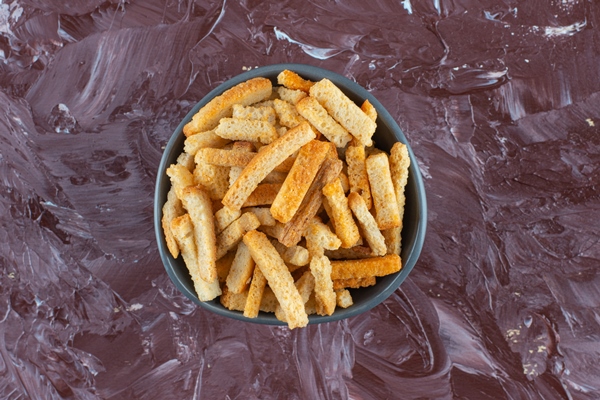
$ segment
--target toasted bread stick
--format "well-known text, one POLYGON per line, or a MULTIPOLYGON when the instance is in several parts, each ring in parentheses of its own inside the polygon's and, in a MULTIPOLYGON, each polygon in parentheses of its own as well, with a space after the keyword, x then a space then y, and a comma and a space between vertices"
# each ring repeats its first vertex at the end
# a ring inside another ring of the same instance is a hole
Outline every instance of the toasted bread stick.
POLYGON ((365 146, 371 146, 373 142, 371 138, 376 129, 376 123, 371 119, 331 81, 325 78, 311 86, 310 91, 310 95, 317 99, 320 104, 324 107, 335 120, 347 130, 365 146))
POLYGON ((167 246, 173 258, 177 258, 179 255, 179 248, 171 230, 171 224, 172 220, 184 214, 184 210, 180 200, 176 195, 175 190, 172 186, 167 195, 167 200, 163 206, 162 210, 163 214, 161 222, 167 246))
POLYGON ((265 207, 248 207, 241 210, 244 212, 251 212, 256 215, 260 222, 261 226, 274 226, 277 222, 272 216, 269 208, 265 207))
POLYGON ((183 259, 193 281, 195 291, 200 301, 208 301, 212 300, 221 294, 218 278, 216 278, 208 282, 201 277, 201 266, 199 262, 196 244, 194 238, 194 226, 188 213, 174 219, 171 226, 172 230, 180 248, 183 259))
POLYGON ((347 289, 343 289, 339 290, 336 290, 336 305, 342 308, 347 308, 353 305, 353 301, 352 297, 350 293, 347 289))
POLYGON ((329 150, 329 146, 324 142, 314 140, 301 147, 297 158, 281 188, 271 206, 271 213, 275 219, 283 223, 288 222, 293 216, 299 208, 301 203, 329 150))
MULTIPOLYGON (((230 310, 241 311, 243 312, 247 301, 249 292, 245 291, 241 293, 233 293, 228 290, 226 286, 223 287, 223 292, 219 299, 222 305, 230 310)), ((278 302, 272 290, 267 286, 263 291, 260 307, 260 311, 274 313, 278 304, 278 302)))
POLYGON ((386 254, 387 249, 384 237, 378 227, 377 223, 372 215, 367 208, 363 198, 357 193, 351 192, 348 197, 348 203, 360 226, 361 226, 363 235, 372 250, 373 254, 377 256, 382 256, 386 254))
POLYGON ((370 185, 366 169, 366 158, 364 146, 359 145, 357 146, 348 146, 345 154, 348 167, 348 176, 351 192, 355 192, 362 196, 368 209, 370 210, 372 206, 372 201, 370 185))
MULTIPOLYGON (((244 141, 238 141, 233 144, 232 149, 233 151, 246 152, 254 152, 255 148, 254 144, 252 142, 244 141)), ((243 170, 243 166, 230 166, 229 179, 229 185, 231 186, 240 175, 243 170)))
POLYGON ((211 131, 201 132, 193 135, 186 138, 184 144, 184 152, 194 156, 199 149, 204 148, 221 148, 226 145, 230 142, 230 140, 222 138, 214 133, 214 130, 209 130, 211 131))
POLYGON ((188 186, 194 185, 194 178, 192 174, 185 166, 178 164, 173 164, 167 168, 166 173, 169 177, 171 182, 172 188, 176 194, 177 198, 182 199, 183 189, 188 186))
POLYGON ((288 70, 284 70, 278 74, 277 78, 278 84, 282 85, 288 89, 297 90, 301 90, 305 92, 308 92, 314 83, 301 77, 296 73, 292 71, 288 70))
POLYGON ((383 231, 384 236, 386 240, 387 249, 388 253, 400 254, 401 247, 402 220, 404 215, 405 201, 405 188, 407 184, 410 164, 410 160, 407 148, 404 144, 397 142, 392 147, 389 160, 390 164, 390 170, 397 202, 400 219, 400 226, 383 231))
POLYGON ((259 120, 265 121, 273 125, 276 123, 276 113, 273 107, 265 106, 244 106, 236 104, 233 106, 233 110, 232 117, 236 119, 240 119, 259 120))
POLYGON ((205 188, 213 200, 220 200, 227 190, 229 186, 229 168, 220 166, 212 165, 206 162, 204 155, 205 153, 201 151, 198 151, 195 156, 195 160, 196 166, 193 173, 195 183, 205 188))
POLYGON ((254 270, 255 263, 251 256, 249 251, 242 241, 238 246, 228 275, 226 280, 226 284, 229 290, 233 293, 240 293, 247 290, 250 279, 254 270))
POLYGON ((356 224, 352 216, 352 213, 348 205, 348 200, 344 194, 340 180, 336 179, 323 188, 323 192, 331 209, 332 217, 334 222, 335 232, 341 241, 343 248, 350 248, 357 244, 360 238, 360 233, 356 224))
POLYGON ((380 230, 388 229, 400 226, 401 222, 397 201, 391 176, 388 158, 385 153, 378 153, 368 157, 366 161, 366 167, 375 209, 375 217, 380 230))
POLYGON ((267 284, 267 280, 259 267, 254 267, 252 279, 248 293, 248 297, 244 309, 244 316, 248 318, 256 318, 260 309, 260 305, 262 300, 263 294, 267 284))
POLYGON ((219 259, 240 243, 244 234, 251 230, 258 228, 260 226, 260 222, 256 216, 250 212, 248 212, 241 215, 238 219, 234 221, 217 236, 217 242, 216 258, 219 259))
POLYGON ((279 253, 282 258, 287 264, 291 264, 297 266, 303 266, 309 264, 309 254, 307 249, 303 247, 298 245, 287 247, 282 244, 276 240, 271 240, 271 242, 276 249, 279 253))
POLYGON ((395 254, 392 254, 381 257, 375 257, 364 259, 336 261, 331 261, 332 269, 331 277, 333 280, 344 279, 354 279, 367 278, 373 276, 385 276, 400 271, 401 267, 401 260, 399 256, 395 254))
POLYGON ((293 104, 283 100, 275 99, 274 102, 274 108, 276 111, 280 124, 290 129, 296 127, 307 120, 299 114, 296 108, 293 104))
POLYGON ((290 329, 307 326, 308 322, 308 317, 305 310, 302 298, 294 284, 292 276, 284 262, 265 234, 257 231, 250 231, 244 235, 243 241, 250 251, 252 257, 263 274, 266 278, 270 288, 272 289, 284 312, 290 329))
POLYGON ((282 86, 277 88, 277 91, 280 99, 295 105, 303 98, 307 97, 307 92, 300 90, 290 89, 282 86))
POLYGON ((189 214, 194 227, 194 238, 196 245, 198 257, 199 269, 201 278, 207 282, 211 282, 217 278, 216 263, 216 239, 214 229, 214 218, 212 210, 212 203, 210 197, 206 191, 197 186, 188 186, 183 191, 182 196, 182 202, 189 214))
POLYGON ((336 304, 336 296, 333 287, 333 283, 331 277, 332 266, 330 261, 325 255, 321 255, 312 257, 310 264, 310 270, 315 279, 315 303, 317 314, 322 315, 330 315, 334 312, 336 304))
MULTIPOLYGON (((306 304, 309 300, 314 292, 315 282, 314 278, 310 272, 311 271, 305 271, 300 278, 294 283, 302 299, 305 304, 305 309, 308 315, 309 311, 307 309, 306 304)), ((276 318, 282 321, 287 322, 287 320, 282 308, 278 305, 275 310, 275 314, 276 318)))
POLYGON ((376 121, 378 113, 374 106, 370 103, 368 99, 366 99, 363 103, 360 108, 371 120, 376 121))
POLYGON ((279 136, 274 126, 267 121, 261 120, 252 120, 233 118, 224 118, 220 120, 218 127, 214 131, 217 135, 225 139, 234 140, 239 140, 255 142, 266 144, 272 143, 279 136))
POLYGON ((216 261, 217 274, 219 283, 221 285, 225 285, 227 277, 231 268, 232 263, 235 256, 235 252, 230 250, 227 254, 216 261))
MULTIPOLYGON (((204 148, 197 151, 196 156, 198 157, 202 157, 203 162, 216 166, 231 167, 244 167, 248 165, 256 155, 256 152, 252 151, 233 149, 229 150, 225 149, 204 148)), ((289 172, 295 161, 295 157, 288 157, 272 170, 276 172, 289 172)), ((243 170, 243 168, 232 182, 230 178, 231 185, 237 179, 243 170)), ((239 143, 241 142, 236 142, 234 146, 239 143)))
POLYGON ((257 187, 246 200, 243 205, 243 207, 251 207, 269 205, 273 203, 281 189, 282 184, 274 183, 273 184, 267 183, 260 183, 257 187))
POLYGON ((337 147, 342 148, 353 138, 348 132, 348 131, 335 121, 333 117, 330 116, 325 108, 313 97, 305 97, 296 104, 296 108, 300 115, 306 119, 324 136, 337 147))
POLYGON ((191 121, 184 126, 183 131, 186 137, 202 132, 214 129, 222 118, 232 116, 232 108, 234 104, 238 104, 246 106, 266 99, 270 97, 272 93, 272 84, 269 79, 258 77, 241 83, 227 90, 220 95, 212 99, 193 116, 191 121))
POLYGON ((322 202, 322 188, 327 184, 337 178, 342 168, 342 161, 328 158, 323 163, 318 173, 306 194, 298 210, 290 221, 284 225, 283 231, 278 239, 280 242, 289 247, 298 244, 309 225, 312 219, 316 214, 321 206, 322 202))
POLYGON ((198 149, 198 153, 202 153, 204 161, 212 165, 234 167, 244 167, 255 157, 257 153, 253 151, 233 150, 209 148, 198 149))
POLYGON ((241 210, 232 210, 227 207, 223 207, 217 211, 214 215, 215 225, 215 233, 218 234, 224 230, 230 224, 241 216, 241 210))
POLYGON ((307 248, 311 256, 321 255, 325 249, 330 250, 337 250, 341 245, 341 240, 330 230, 328 226, 321 222, 319 218, 315 217, 310 223, 305 235, 307 244, 307 248))
POLYGON ((337 290, 349 288, 355 288, 353 289, 364 287, 372 286, 376 284, 376 276, 369 276, 371 277, 362 278, 340 279, 333 280, 333 286, 334 290, 337 290))
POLYGON ((342 248, 331 250, 325 250, 325 254, 332 260, 359 259, 369 258, 373 257, 372 251, 370 247, 361 245, 358 245, 348 249, 342 248))

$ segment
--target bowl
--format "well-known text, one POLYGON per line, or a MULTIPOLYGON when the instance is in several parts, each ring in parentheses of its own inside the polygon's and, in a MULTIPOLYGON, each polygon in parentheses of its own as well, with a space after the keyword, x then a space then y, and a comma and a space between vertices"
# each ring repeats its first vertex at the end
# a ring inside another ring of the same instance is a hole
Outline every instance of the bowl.
POLYGON ((253 323, 275 325, 283 325, 287 324, 276 319, 274 314, 260 312, 257 318, 245 318, 242 312, 230 310, 221 305, 218 298, 212 301, 202 302, 196 296, 190 275, 181 257, 174 259, 168 250, 161 226, 162 208, 171 185, 165 170, 174 163, 183 150, 185 137, 182 131, 184 125, 190 121, 195 113, 213 98, 228 89, 242 82, 255 77, 264 77, 270 79, 276 86, 278 73, 286 69, 293 71, 306 79, 316 81, 326 77, 340 88, 348 97, 360 105, 366 98, 378 111, 377 129, 373 137, 376 147, 389 152, 393 144, 398 141, 406 144, 411 161, 407 185, 405 190, 406 200, 403 222, 401 259, 403 264, 402 269, 397 273, 379 278, 374 286, 357 289, 350 289, 354 304, 350 307, 345 309, 338 307, 331 316, 309 315, 309 324, 326 323, 351 317, 365 312, 381 303, 395 291, 411 272, 421 252, 426 231, 427 209, 425 190, 417 161, 403 133, 391 115, 373 95, 361 86, 343 76, 328 70, 313 66, 301 64, 279 64, 256 68, 238 75, 216 87, 194 106, 175 130, 164 151, 158 170, 154 202, 154 216, 155 230, 160 256, 168 275, 175 285, 182 293, 199 306, 218 315, 253 323))

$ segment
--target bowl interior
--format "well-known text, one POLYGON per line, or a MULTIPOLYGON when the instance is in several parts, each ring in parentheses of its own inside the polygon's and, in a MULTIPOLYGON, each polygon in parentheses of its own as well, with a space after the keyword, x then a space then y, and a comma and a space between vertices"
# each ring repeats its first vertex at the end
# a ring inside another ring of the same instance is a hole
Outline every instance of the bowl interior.
POLYGON ((193 115, 211 99, 239 83, 257 76, 268 78, 276 85, 278 74, 285 69, 292 70, 306 79, 317 81, 326 77, 335 84, 350 98, 359 105, 367 98, 378 111, 377 129, 373 137, 376 147, 388 152, 397 140, 407 145, 411 162, 407 186, 405 190, 406 202, 403 223, 401 256, 403 267, 398 273, 379 278, 376 285, 351 291, 354 305, 346 309, 337 308, 331 316, 309 315, 309 323, 329 322, 350 317, 366 311, 379 304, 393 292, 406 278, 413 268, 421 251, 425 235, 427 206, 423 181, 413 153, 402 131, 388 112, 373 95, 356 83, 340 75, 324 69, 308 65, 298 64, 279 64, 254 69, 239 75, 223 83, 206 95, 188 114, 177 128, 166 146, 159 166, 155 194, 154 224, 160 256, 167 272, 173 282, 186 296, 199 305, 219 315, 254 323, 281 325, 286 325, 275 318, 274 314, 261 312, 257 318, 245 318, 241 312, 229 310, 221 305, 218 299, 207 302, 198 301, 191 278, 181 257, 174 259, 168 251, 161 226, 162 208, 171 185, 166 170, 177 158, 183 150, 185 137, 182 131, 184 125, 191 120, 193 115))

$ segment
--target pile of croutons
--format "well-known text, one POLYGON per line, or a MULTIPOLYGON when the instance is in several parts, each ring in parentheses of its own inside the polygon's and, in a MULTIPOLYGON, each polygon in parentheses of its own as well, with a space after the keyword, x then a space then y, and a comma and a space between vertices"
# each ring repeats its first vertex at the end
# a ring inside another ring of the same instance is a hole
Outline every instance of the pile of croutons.
POLYGON ((253 319, 260 312, 272 312, 292 329, 307 326, 309 314, 331 315, 337 307, 352 307, 353 301, 349 290, 374 285, 378 277, 398 272, 402 266, 400 256, 402 223, 410 159, 405 144, 395 143, 389 154, 374 147, 372 137, 376 130, 377 111, 368 100, 358 106, 327 78, 316 82, 304 79, 292 71, 284 70, 277 77, 278 85, 274 87, 269 79, 259 77, 242 82, 214 98, 197 112, 183 130, 186 137, 183 154, 166 170, 172 185, 163 208, 162 224, 168 248, 174 259, 181 255, 190 273, 198 297, 202 302, 219 298, 222 305, 253 319))

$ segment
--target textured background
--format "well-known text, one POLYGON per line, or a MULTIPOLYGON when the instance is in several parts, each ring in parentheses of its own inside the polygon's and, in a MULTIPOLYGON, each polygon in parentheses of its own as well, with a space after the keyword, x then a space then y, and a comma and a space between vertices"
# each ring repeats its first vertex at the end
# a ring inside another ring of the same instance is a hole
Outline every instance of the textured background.
POLYGON ((592 0, 521 1, 467 0, 217 2, 174 0, 2 0, 0 8, 0 399, 39 399, 316 399, 597 399, 600 392, 600 12, 592 0), (389 110, 404 131, 418 159, 428 193, 429 223, 423 254, 407 281, 385 302, 368 313, 348 320, 296 330, 239 323, 208 314, 178 293, 164 271, 157 252, 152 220, 154 182, 162 148, 181 119, 213 87, 248 68, 282 62, 308 63, 341 73, 369 89, 389 110))

